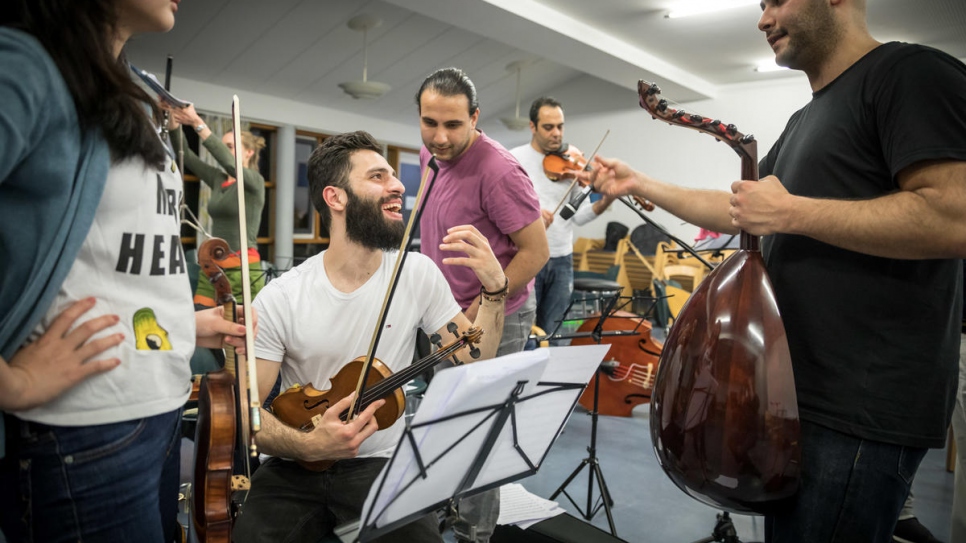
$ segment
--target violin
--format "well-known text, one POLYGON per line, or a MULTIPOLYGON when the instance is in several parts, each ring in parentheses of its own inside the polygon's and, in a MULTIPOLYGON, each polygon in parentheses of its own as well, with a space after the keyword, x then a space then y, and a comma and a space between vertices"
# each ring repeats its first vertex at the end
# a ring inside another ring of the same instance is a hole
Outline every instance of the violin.
MULTIPOLYGON (((246 488, 247 483, 234 475, 234 454, 238 450, 237 415, 246 411, 237 409, 236 380, 236 357, 233 349, 225 349, 226 363, 224 368, 205 374, 198 383, 198 414, 195 443, 194 484, 192 518, 199 540, 208 543, 229 543, 234 513, 231 491, 246 488)), ((226 318, 234 320, 235 306, 231 285, 225 272, 214 262, 230 253, 229 245, 221 238, 211 238, 199 247, 198 255, 199 265, 216 290, 216 302, 225 309, 226 318)))
MULTIPOLYGON (((467 345, 471 346, 471 357, 479 357, 479 350, 473 346, 479 342, 484 330, 473 326, 455 341, 394 374, 383 362, 376 358, 372 359, 371 370, 366 377, 365 389, 361 396, 360 410, 380 399, 386 399, 386 403, 374 413, 380 430, 388 428, 405 412, 405 396, 401 387, 423 372, 441 362, 467 345)), ((307 432, 313 430, 329 407, 356 390, 356 383, 365 369, 367 356, 360 356, 347 364, 331 379, 332 387, 324 392, 314 388, 311 383, 304 385, 295 384, 273 400, 271 408, 276 418, 288 426, 307 432)), ((324 471, 334 464, 336 460, 325 460, 312 462, 298 460, 299 465, 313 471, 324 471)), ((349 414, 347 409, 339 417, 344 421, 348 420, 349 414)))
POLYGON ((557 181, 574 179, 578 173, 589 169, 587 161, 579 150, 564 143, 559 150, 546 152, 543 162, 543 167, 545 175, 552 181, 557 181))
MULTIPOLYGON (((546 177, 552 181, 573 180, 567 194, 561 202, 561 206, 575 184, 579 182, 582 186, 587 184, 576 177, 578 173, 591 170, 588 162, 579 150, 564 143, 559 150, 546 153, 543 162, 543 167, 546 177)), ((654 205, 646 199, 636 196, 632 196, 635 202, 646 211, 654 211, 654 205)), ((559 211, 560 204, 556 207, 559 211)))

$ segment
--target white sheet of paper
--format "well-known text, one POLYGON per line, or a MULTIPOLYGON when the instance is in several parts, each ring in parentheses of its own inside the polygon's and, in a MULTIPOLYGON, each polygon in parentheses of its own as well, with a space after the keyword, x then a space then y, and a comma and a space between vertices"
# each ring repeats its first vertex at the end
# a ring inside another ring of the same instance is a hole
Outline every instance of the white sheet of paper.
POLYGON ((503 485, 500 489, 500 511, 497 524, 506 525, 510 524, 517 525, 523 523, 538 522, 564 512, 557 502, 550 501, 535 495, 526 490, 522 485, 515 483, 503 485))
MULTIPOLYGON (((373 485, 363 509, 362 521, 383 526, 412 514, 430 505, 446 501, 458 492, 472 462, 480 450, 496 418, 493 407, 504 403, 519 381, 526 381, 521 399, 554 387, 537 384, 541 382, 578 384, 576 388, 548 393, 516 404, 517 440, 523 451, 535 465, 539 465, 570 414, 573 404, 609 349, 609 345, 557 347, 521 352, 482 362, 446 369, 435 375, 411 423, 415 426, 428 421, 438 421, 412 431, 423 463, 427 466, 427 478, 421 478, 410 441, 405 436, 397 448, 395 460, 387 464, 373 485), (443 416, 485 407, 481 412, 440 421, 443 416), (370 511, 377 512, 370 519, 370 511)), ((527 474, 531 469, 513 446, 513 424, 508 420, 472 488, 527 474)))

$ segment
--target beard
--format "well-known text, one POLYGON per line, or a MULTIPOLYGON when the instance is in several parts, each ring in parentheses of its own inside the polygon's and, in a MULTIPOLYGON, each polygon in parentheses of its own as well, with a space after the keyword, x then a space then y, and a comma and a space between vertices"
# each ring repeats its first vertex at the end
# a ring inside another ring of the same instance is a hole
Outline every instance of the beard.
POLYGON ((357 196, 350 189, 346 188, 347 197, 346 216, 346 234, 348 239, 370 249, 383 250, 389 250, 398 249, 403 239, 405 232, 405 224, 401 221, 391 221, 383 215, 382 206, 392 198, 380 200, 369 200, 357 196))
POLYGON ((806 71, 821 65, 832 53, 839 43, 842 31, 830 8, 818 2, 807 3, 802 13, 788 25, 791 29, 785 49, 776 56, 776 64, 790 68, 806 71))

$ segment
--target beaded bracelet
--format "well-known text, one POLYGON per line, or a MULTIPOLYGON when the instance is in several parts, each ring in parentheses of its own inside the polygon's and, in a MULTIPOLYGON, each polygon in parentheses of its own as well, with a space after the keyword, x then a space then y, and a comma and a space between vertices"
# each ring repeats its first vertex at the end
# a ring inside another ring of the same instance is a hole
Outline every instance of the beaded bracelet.
POLYGON ((494 292, 489 292, 481 285, 480 293, 482 298, 488 301, 493 302, 501 302, 505 300, 508 294, 508 289, 509 283, 508 278, 505 278, 505 283, 502 289, 498 291, 494 292))

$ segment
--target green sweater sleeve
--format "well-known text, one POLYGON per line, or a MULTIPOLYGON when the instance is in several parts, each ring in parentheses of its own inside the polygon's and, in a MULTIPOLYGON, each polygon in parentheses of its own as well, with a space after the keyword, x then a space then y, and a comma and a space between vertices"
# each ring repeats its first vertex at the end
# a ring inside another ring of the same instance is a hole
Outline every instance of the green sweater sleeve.
MULTIPOLYGON (((197 175, 204 182, 210 187, 214 188, 221 185, 228 177, 226 173, 216 166, 211 165, 201 160, 199 156, 188 146, 184 144, 184 162, 185 166, 197 175)), ((183 143, 183 135, 181 129, 169 130, 173 149, 177 155, 183 143)))

